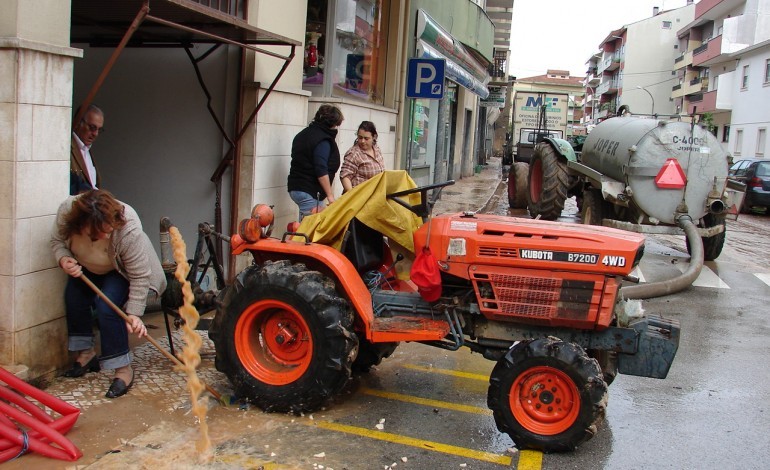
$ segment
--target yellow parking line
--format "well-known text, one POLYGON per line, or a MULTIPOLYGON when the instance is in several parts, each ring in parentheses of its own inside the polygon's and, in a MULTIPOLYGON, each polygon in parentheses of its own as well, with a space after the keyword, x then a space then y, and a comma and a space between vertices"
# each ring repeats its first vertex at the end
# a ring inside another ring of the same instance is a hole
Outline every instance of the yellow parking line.
POLYGON ((487 452, 477 451, 461 447, 443 444, 375 430, 325 421, 302 422, 308 425, 315 425, 324 429, 356 435, 363 437, 424 449, 497 464, 509 466, 511 463, 511 457, 487 452))
POLYGON ((527 450, 522 450, 520 453, 517 468, 516 466, 517 470, 540 470, 542 466, 543 453, 539 451, 527 450))
POLYGON ((239 468, 259 468, 265 470, 273 470, 288 469, 289 467, 275 463, 251 457, 245 457, 234 455, 219 455, 221 456, 216 456, 213 463, 220 462, 229 465, 233 465, 239 468))
POLYGON ((406 368, 420 371, 440 374, 469 379, 482 381, 485 382, 489 382, 489 376, 486 375, 470 373, 444 369, 440 369, 432 367, 421 366, 412 364, 406 364, 402 367, 406 368))
POLYGON ((490 416, 492 413, 490 409, 475 406, 465 405, 443 401, 423 398, 407 395, 366 388, 362 388, 362 392, 371 395, 393 400, 434 407, 470 413, 479 414, 490 416))

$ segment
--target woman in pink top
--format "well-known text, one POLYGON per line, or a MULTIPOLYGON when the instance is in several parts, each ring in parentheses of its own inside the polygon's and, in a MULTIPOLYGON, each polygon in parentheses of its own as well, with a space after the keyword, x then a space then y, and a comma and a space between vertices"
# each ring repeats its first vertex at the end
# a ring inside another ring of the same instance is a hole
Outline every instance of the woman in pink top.
POLYGON ((345 153, 339 176, 343 186, 343 192, 347 192, 351 189, 385 170, 383 158, 380 149, 377 145, 377 139, 378 135, 374 123, 367 121, 363 121, 359 126, 357 133, 356 143, 345 153))

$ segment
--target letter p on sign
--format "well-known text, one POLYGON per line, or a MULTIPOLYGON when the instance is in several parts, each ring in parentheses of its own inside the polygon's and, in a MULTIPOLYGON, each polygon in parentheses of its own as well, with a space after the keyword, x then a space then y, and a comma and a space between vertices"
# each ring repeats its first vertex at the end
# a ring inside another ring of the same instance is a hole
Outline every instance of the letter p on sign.
POLYGON ((407 98, 442 99, 444 90, 445 59, 425 59, 411 58, 408 63, 407 80, 407 98))

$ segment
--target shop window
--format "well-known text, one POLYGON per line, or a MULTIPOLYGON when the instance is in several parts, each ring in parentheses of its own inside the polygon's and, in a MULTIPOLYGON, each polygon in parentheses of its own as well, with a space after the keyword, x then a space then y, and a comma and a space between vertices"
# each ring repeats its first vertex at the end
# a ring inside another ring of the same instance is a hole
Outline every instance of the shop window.
POLYGON ((412 136, 411 141, 412 145, 410 159, 411 157, 411 170, 429 166, 434 162, 428 157, 435 156, 436 136, 438 121, 438 100, 419 99, 415 99, 413 109, 411 129, 412 136))
POLYGON ((326 45, 328 5, 328 0, 308 1, 303 70, 303 85, 314 86, 322 86, 326 61, 326 45))
POLYGON ((315 94, 351 97, 375 103, 382 104, 384 95, 385 55, 388 37, 386 12, 389 0, 309 0, 308 7, 303 85, 315 94), (330 5, 333 12, 334 19, 329 17, 330 5))

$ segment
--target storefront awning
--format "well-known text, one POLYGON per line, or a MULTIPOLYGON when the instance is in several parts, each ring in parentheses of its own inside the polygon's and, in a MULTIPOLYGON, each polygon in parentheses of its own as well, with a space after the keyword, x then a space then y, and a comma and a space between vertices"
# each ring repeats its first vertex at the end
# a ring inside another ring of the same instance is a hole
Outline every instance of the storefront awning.
MULTIPOLYGON (((252 26, 238 16, 238 12, 222 11, 217 9, 221 5, 226 5, 225 10, 246 2, 207 0, 71 0, 71 33, 70 40, 72 44, 88 44, 92 47, 106 47, 114 49, 111 56, 80 106, 72 122, 78 122, 95 96, 125 47, 177 47, 184 48, 194 67, 200 84, 208 96, 206 85, 198 68, 198 62, 223 43, 275 58, 283 62, 272 81, 260 95, 259 100, 245 119, 236 116, 234 120, 238 124, 237 134, 229 136, 209 102, 206 107, 229 145, 213 174, 211 180, 215 185, 217 196, 215 206, 215 232, 223 233, 221 210, 222 181, 225 170, 236 163, 236 147, 256 118, 258 113, 295 56, 297 47, 301 46, 301 42, 252 26), (208 42, 212 46, 197 59, 190 52, 191 45, 208 42), (267 49, 260 46, 287 46, 267 49)), ((237 219, 237 201, 233 205, 232 220, 237 219)), ((231 256, 229 264, 230 272, 234 272, 235 258, 231 256)), ((221 242, 218 242, 217 253, 222 256, 221 242)), ((242 101, 237 108, 245 112, 247 108, 242 109, 242 101)), ((231 174, 238 175, 237 167, 231 174)))
POLYGON ((483 99, 490 95, 486 85, 491 78, 484 65, 479 63, 465 48, 461 42, 441 27, 442 26, 422 10, 419 10, 417 20, 417 51, 416 56, 420 58, 446 59, 446 74, 449 79, 466 88, 483 99))

